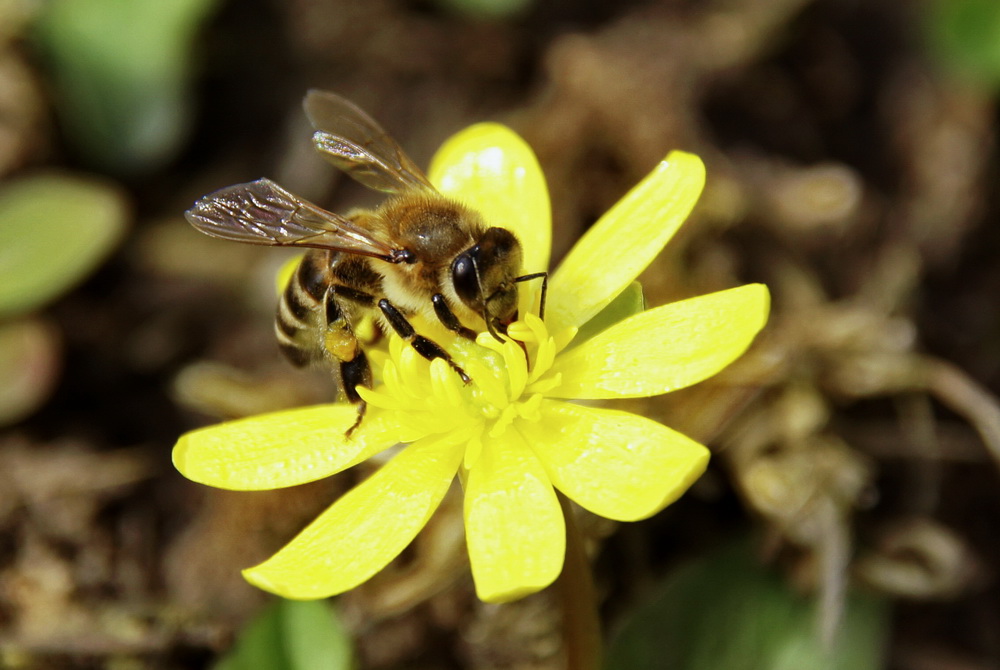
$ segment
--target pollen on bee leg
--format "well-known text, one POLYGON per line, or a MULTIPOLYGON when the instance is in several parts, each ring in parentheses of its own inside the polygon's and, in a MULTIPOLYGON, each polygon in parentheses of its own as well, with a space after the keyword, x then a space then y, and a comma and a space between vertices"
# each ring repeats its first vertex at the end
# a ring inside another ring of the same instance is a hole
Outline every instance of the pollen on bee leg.
POLYGON ((327 351, 340 361, 350 361, 355 357, 358 347, 357 340, 349 329, 345 328, 339 328, 327 331, 324 336, 324 345, 327 351))

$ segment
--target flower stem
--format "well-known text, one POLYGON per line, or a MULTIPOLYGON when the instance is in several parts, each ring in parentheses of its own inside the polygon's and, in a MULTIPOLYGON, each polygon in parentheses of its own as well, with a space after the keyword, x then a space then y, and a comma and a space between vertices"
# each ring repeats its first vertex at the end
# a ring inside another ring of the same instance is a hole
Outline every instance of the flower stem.
POLYGON ((590 566, 586 553, 582 536, 576 524, 572 503, 559 492, 558 495, 566 523, 566 556, 563 570, 556 584, 563 612, 563 631, 567 662, 567 668, 574 670, 599 670, 602 663, 602 649, 600 623, 590 566))

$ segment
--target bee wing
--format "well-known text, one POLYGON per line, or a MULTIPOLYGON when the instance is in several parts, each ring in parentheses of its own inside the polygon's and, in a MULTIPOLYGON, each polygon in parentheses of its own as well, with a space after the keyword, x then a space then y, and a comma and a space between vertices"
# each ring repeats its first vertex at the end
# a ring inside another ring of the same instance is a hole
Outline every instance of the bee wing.
POLYGON ((202 198, 190 209, 185 212, 186 219, 197 229, 208 235, 232 241, 271 246, 300 246, 335 250, 374 257, 396 262, 402 251, 374 238, 371 233, 348 219, 325 210, 294 195, 268 179, 259 180, 224 188, 202 198))
POLYGON ((384 192, 397 193, 415 189, 435 190, 423 172, 376 121, 351 102, 333 93, 313 89, 308 92, 304 101, 305 112, 316 131, 313 136, 313 144, 328 160, 367 187, 384 192))

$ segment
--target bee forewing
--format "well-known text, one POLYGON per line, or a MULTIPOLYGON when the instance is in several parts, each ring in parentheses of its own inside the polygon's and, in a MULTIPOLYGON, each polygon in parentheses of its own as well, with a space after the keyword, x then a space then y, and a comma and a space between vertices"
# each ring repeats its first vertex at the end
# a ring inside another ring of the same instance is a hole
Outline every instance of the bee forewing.
POLYGON ((329 92, 314 90, 309 91, 304 101, 305 112, 316 131, 313 136, 313 144, 329 161, 369 188, 391 193, 398 193, 415 189, 435 190, 424 173, 377 122, 348 100, 329 92))
POLYGON ((195 228, 208 235, 238 242, 274 246, 300 246, 335 250, 387 259, 393 258, 393 247, 374 238, 369 232, 345 218, 325 210, 294 195, 267 178, 223 188, 201 199, 185 213, 186 218, 195 228))

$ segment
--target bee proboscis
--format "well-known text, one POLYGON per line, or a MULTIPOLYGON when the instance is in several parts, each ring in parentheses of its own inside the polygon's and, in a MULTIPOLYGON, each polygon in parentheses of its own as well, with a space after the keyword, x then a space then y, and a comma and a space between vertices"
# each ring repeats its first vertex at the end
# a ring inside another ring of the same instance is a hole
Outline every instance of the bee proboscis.
POLYGON ((310 90, 303 104, 315 131, 312 138, 315 148, 327 159, 362 184, 391 196, 374 210, 356 210, 343 217, 298 197, 267 178, 224 188, 202 198, 184 214, 194 227, 209 235, 233 241, 262 245, 308 247, 279 302, 274 328, 282 351, 297 366, 324 359, 338 370, 344 396, 358 406, 358 416, 348 435, 361 423, 366 407, 355 387, 373 384, 369 362, 355 334, 355 326, 370 313, 385 331, 397 332, 425 359, 443 358, 467 384, 471 380, 444 348, 416 331, 408 319, 416 315, 436 319, 457 335, 474 340, 476 332, 467 325, 481 323, 496 338, 516 316, 518 282, 542 277, 544 286, 545 273, 521 274, 522 248, 516 236, 505 228, 487 225, 479 213, 439 193, 425 175, 378 123, 348 100, 330 92, 310 90))

